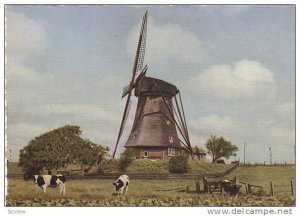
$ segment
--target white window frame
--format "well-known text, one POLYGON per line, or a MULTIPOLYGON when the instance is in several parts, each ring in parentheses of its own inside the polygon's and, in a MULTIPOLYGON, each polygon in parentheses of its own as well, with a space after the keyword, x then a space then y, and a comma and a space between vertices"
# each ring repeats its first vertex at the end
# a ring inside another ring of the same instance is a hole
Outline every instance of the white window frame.
POLYGON ((174 141, 172 136, 169 136, 169 142, 171 143, 175 142, 174 141))
POLYGON ((168 148, 168 156, 175 156, 176 150, 175 152, 175 148, 168 148))
POLYGON ((144 157, 148 158, 149 156, 149 151, 145 150, 144 151, 144 157))

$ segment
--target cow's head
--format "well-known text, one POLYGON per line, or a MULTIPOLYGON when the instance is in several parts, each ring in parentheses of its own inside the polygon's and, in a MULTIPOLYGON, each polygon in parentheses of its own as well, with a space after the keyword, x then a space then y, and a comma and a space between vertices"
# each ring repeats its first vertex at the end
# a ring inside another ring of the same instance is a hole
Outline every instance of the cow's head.
POLYGON ((37 184, 38 175, 34 175, 34 183, 37 184))
POLYGON ((122 180, 118 179, 117 181, 112 184, 115 185, 116 189, 116 191, 119 191, 120 188, 124 186, 124 182, 122 180))

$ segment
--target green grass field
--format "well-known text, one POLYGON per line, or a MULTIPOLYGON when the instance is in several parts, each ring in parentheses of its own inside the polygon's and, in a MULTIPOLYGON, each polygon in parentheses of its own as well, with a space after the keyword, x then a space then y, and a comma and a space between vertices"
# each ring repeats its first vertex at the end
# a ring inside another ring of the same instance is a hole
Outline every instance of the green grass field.
POLYGON ((230 179, 234 176, 238 176, 239 180, 249 183, 263 186, 267 193, 263 196, 248 195, 244 195, 243 190, 240 197, 236 199, 227 195, 215 194, 206 194, 186 193, 182 190, 189 186, 190 190, 195 190, 195 182, 192 180, 176 180, 172 179, 160 180, 143 180, 131 179, 128 192, 128 196, 125 198, 114 197, 115 191, 112 184, 113 180, 93 179, 68 180, 66 184, 66 196, 60 197, 58 188, 49 188, 44 196, 41 188, 35 185, 33 181, 25 181, 21 179, 8 178, 8 188, 7 205, 12 206, 84 206, 173 206, 295 206, 295 199, 288 194, 271 197, 268 195, 269 191, 269 181, 272 180, 276 184, 288 184, 291 179, 295 177, 295 166, 276 166, 270 167, 258 166, 256 167, 239 167, 223 179, 230 179))
MULTIPOLYGON (((223 178, 231 179, 235 176, 237 176, 240 181, 254 185, 262 186, 266 192, 266 193, 270 193, 270 181, 272 181, 273 185, 290 185, 291 180, 296 178, 295 177, 296 173, 295 166, 288 166, 280 165, 276 166, 241 166, 236 169, 228 175, 223 178)), ((285 187, 287 188, 281 188, 282 190, 289 189, 289 187, 285 187)))

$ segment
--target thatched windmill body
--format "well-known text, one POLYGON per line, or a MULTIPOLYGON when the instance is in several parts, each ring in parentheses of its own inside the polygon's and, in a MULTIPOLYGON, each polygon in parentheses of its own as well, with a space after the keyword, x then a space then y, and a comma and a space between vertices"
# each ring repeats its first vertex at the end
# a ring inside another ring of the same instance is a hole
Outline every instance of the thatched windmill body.
POLYGON ((128 115, 131 102, 130 100, 133 88, 136 97, 138 97, 137 107, 134 121, 131 132, 127 141, 123 147, 135 150, 136 158, 145 158, 166 159, 173 156, 181 154, 183 151, 192 153, 184 112, 181 99, 180 93, 176 86, 165 81, 158 79, 146 76, 147 66, 143 67, 146 43, 147 23, 147 11, 144 16, 140 33, 130 85, 124 88, 122 98, 127 96, 127 99, 117 140, 113 154, 114 158, 128 115), (177 131, 179 131, 182 139, 179 138, 177 131), (136 73, 139 73, 138 77, 135 80, 136 73))

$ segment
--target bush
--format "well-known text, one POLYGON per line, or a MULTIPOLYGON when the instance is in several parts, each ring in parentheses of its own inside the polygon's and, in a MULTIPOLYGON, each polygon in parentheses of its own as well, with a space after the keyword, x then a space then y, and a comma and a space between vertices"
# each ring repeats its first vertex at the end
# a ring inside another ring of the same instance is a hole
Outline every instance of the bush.
POLYGON ((180 156, 175 156, 170 159, 169 162, 169 172, 172 173, 187 173, 188 171, 188 157, 184 155, 178 155, 180 156))
POLYGON ((119 162, 119 167, 120 171, 125 171, 126 169, 130 164, 135 157, 135 151, 132 149, 127 149, 121 154, 119 162))
POLYGON ((216 163, 221 164, 225 164, 225 161, 222 159, 218 159, 216 162, 216 163))
POLYGON ((98 174, 107 173, 112 173, 117 172, 115 173, 119 172, 119 160, 113 159, 106 159, 98 170, 98 174))
POLYGON ((168 160, 158 160, 140 159, 134 159, 126 169, 127 172, 131 173, 135 173, 154 174, 167 174, 168 172, 168 160))

